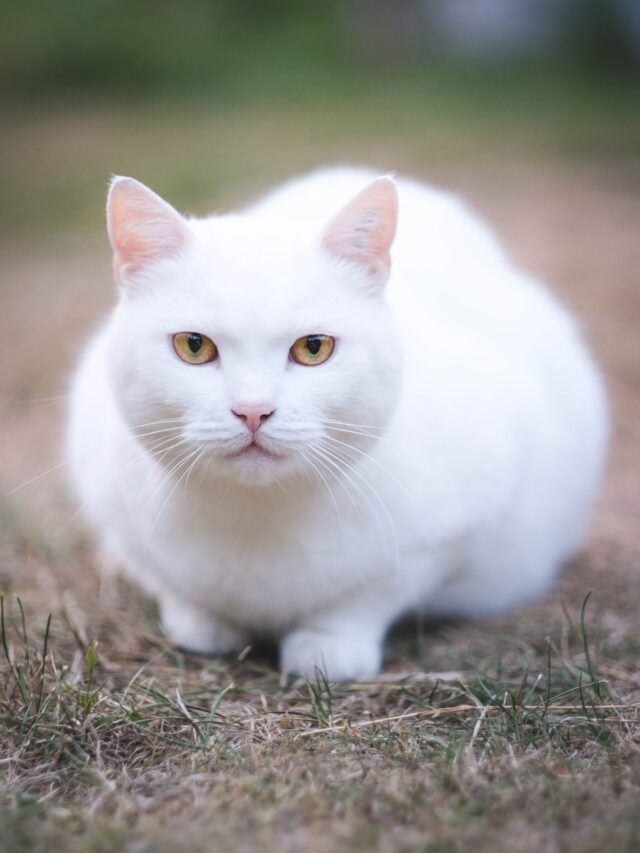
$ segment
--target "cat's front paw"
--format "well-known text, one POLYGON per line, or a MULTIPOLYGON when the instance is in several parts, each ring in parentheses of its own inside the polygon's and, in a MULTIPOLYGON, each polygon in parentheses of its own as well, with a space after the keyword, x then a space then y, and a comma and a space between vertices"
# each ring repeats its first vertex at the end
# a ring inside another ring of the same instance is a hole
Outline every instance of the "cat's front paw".
POLYGON ((247 638, 243 633, 221 621, 209 612, 180 600, 173 599, 161 601, 161 620, 165 635, 170 642, 186 651, 209 655, 226 653, 242 649, 247 643, 247 638))
POLYGON ((332 633, 311 629, 301 629, 291 633, 284 638, 281 647, 281 670, 286 673, 314 677, 317 670, 321 670, 329 681, 347 681, 360 679, 375 675, 380 669, 382 653, 381 644, 378 640, 354 634, 332 633))

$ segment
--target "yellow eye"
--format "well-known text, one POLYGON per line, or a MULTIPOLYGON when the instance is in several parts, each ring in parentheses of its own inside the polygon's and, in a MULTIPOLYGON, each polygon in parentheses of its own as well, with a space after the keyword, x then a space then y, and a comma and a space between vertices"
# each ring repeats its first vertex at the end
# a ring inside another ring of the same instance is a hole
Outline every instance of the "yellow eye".
POLYGON ((174 350, 177 356, 186 363, 197 365, 205 364, 214 360, 218 357, 218 351, 216 345, 210 338, 195 332, 182 332, 173 335, 172 341, 174 350))
POLYGON ((299 364, 307 366, 313 366, 321 364, 327 360, 331 355, 334 349, 335 343, 335 339, 327 335, 314 334, 297 339, 290 350, 290 354, 293 360, 299 364))

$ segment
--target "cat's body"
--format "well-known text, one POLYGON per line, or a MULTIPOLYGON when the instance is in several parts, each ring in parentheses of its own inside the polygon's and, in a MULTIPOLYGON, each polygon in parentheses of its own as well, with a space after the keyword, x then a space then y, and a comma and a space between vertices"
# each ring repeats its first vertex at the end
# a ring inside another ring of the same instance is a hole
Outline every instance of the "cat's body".
POLYGON ((436 614, 484 614, 524 602, 544 591, 564 560, 578 547, 601 472, 606 440, 606 414, 600 379, 568 316, 546 292, 515 269, 485 227, 454 198, 411 182, 398 181, 400 215, 388 286, 384 287, 395 222, 395 190, 387 178, 364 188, 371 176, 358 170, 331 170, 292 182, 241 216, 186 222, 145 189, 126 179, 114 185, 109 222, 124 296, 116 312, 88 349, 73 385, 69 446, 74 480, 87 514, 129 573, 158 598, 167 635, 183 646, 210 653, 240 648, 256 634, 281 639, 283 669, 309 673, 319 665, 334 679, 375 673, 379 666, 383 634, 394 619, 413 608, 436 614), (167 342, 179 332, 198 332, 218 344, 215 362, 185 365, 167 342), (326 362, 307 366, 286 358, 292 343, 304 335, 335 337, 335 349, 326 362))

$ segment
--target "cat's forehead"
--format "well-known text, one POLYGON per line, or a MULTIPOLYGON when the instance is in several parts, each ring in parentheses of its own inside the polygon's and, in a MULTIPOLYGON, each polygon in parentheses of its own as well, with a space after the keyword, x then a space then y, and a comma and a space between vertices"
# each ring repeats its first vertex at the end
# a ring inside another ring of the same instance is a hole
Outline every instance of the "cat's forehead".
POLYGON ((272 220, 261 217, 234 215, 209 218, 192 223, 197 240, 197 251, 202 262, 211 267, 226 267, 240 273, 259 267, 266 273, 299 262, 303 262, 314 249, 320 247, 320 236, 292 220, 272 220))
POLYGON ((304 306, 318 306, 331 299, 331 276, 327 274, 329 265, 321 250, 320 238, 288 223, 269 223, 247 217, 223 217, 199 222, 194 230, 197 239, 192 256, 188 260, 190 267, 190 277, 198 294, 233 309, 242 307, 245 311, 262 312, 268 315, 286 310, 304 310, 304 306))

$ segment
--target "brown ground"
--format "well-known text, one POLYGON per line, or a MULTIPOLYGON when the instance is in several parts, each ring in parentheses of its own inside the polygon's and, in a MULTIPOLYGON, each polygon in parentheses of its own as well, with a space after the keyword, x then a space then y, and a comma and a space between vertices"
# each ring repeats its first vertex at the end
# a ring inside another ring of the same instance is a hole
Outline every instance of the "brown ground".
MULTIPOLYGON (((75 354, 112 297, 106 239, 96 235, 88 245, 61 245, 43 250, 1 249, 3 286, 0 394, 0 572, 5 591, 22 598, 33 643, 40 643, 47 612, 54 611, 53 660, 70 667, 69 698, 48 661, 44 690, 53 702, 40 717, 18 689, 7 666, 3 718, 8 727, 0 755, 7 795, 3 834, 11 848, 172 849, 182 843, 191 849, 452 850, 469 841, 482 850, 638 849, 640 845, 640 729, 637 704, 640 696, 640 171, 596 162, 574 166, 518 162, 510 164, 438 166, 437 180, 461 191, 495 226, 518 261, 543 278, 576 311, 607 377, 614 425, 608 474, 586 551, 544 603, 491 623, 440 626, 427 635, 397 634, 391 644, 387 673, 396 673, 395 681, 349 689, 299 683, 284 688, 265 662, 201 661, 173 653, 160 639, 152 610, 125 586, 109 584, 101 593, 90 555, 57 471, 8 495, 11 490, 64 459, 60 446, 65 384, 75 354), (570 691, 567 714, 558 713, 538 735, 530 720, 494 707, 477 723, 490 695, 516 688, 527 671, 570 691), (580 686, 590 680, 579 627, 579 608, 590 589, 587 624, 605 693, 584 700, 580 686), (233 681, 239 686, 221 700, 213 736, 199 740, 189 716, 199 721, 218 691, 233 681), (77 711, 77 695, 89 696, 87 649, 99 639, 97 710, 77 711), (127 682, 143 664, 148 666, 136 688, 140 724, 122 694, 127 682), (330 726, 406 714, 417 716, 344 732, 330 726), (431 720, 434 706, 479 706, 431 720), (64 701, 76 701, 76 723, 65 718, 64 701), (583 702, 604 708, 592 723, 583 702), (183 714, 175 689, 193 698, 183 714), (555 662, 545 675, 549 636, 555 662), (437 690, 425 671, 442 675, 437 690), (151 707, 149 690, 157 688, 160 697, 151 707), (490 678, 495 689, 481 693, 490 678)), ((15 667, 22 646, 12 628, 10 656, 15 667)), ((38 672, 24 664, 37 692, 38 672)), ((7 608, 17 614, 16 602, 8 594, 7 608)))

